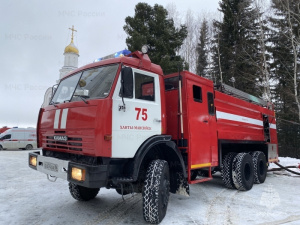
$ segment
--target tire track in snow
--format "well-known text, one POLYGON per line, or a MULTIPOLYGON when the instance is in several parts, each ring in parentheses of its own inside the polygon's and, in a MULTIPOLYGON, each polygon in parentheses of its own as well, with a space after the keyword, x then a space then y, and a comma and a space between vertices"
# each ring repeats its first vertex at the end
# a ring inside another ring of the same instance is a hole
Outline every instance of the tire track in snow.
POLYGON ((292 215, 284 219, 270 222, 265 223, 261 223, 258 225, 278 225, 285 224, 293 222, 298 221, 300 222, 300 215, 292 215))
POLYGON ((132 197, 130 194, 130 197, 124 196, 125 201, 122 198, 106 210, 103 211, 99 213, 96 217, 89 221, 85 223, 85 225, 106 224, 117 224, 121 222, 127 215, 128 211, 132 210, 135 206, 137 204, 142 201, 142 195, 140 194, 134 194, 132 197))
POLYGON ((234 204, 236 196, 238 192, 239 191, 233 190, 224 189, 218 193, 210 202, 206 214, 207 221, 206 224, 222 224, 226 225, 231 224, 239 224, 238 220, 239 222, 238 214, 235 213, 234 210, 231 210, 231 206, 234 204))

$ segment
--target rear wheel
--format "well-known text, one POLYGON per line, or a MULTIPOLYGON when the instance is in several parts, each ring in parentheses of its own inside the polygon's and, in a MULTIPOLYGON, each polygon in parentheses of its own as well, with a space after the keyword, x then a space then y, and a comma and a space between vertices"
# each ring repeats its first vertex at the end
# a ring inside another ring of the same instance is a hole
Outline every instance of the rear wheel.
POLYGON ((97 195, 100 189, 101 188, 89 188, 74 184, 75 183, 69 183, 69 189, 71 196, 75 199, 79 201, 88 201, 95 198, 97 195))
POLYGON ((147 170, 145 182, 143 190, 143 213, 145 221, 155 224, 159 223, 162 221, 166 214, 169 198, 170 182, 169 167, 167 162, 163 160, 153 160, 150 164, 147 170))
POLYGON ((233 160, 232 167, 232 176, 233 182, 237 190, 244 191, 249 190, 252 188, 254 181, 254 172, 253 161, 251 155, 247 153, 238 153, 233 160))
POLYGON ((257 184, 264 183, 265 180, 267 175, 267 165, 266 158, 264 153, 259 151, 256 151, 252 153, 252 156, 254 168, 254 183, 257 184))
POLYGON ((232 163, 234 158, 237 154, 238 153, 231 152, 226 155, 225 156, 223 160, 222 169, 221 167, 222 178, 223 182, 226 187, 231 189, 235 189, 235 188, 232 177, 232 163))
POLYGON ((30 144, 26 145, 26 148, 24 149, 28 150, 32 150, 33 148, 34 147, 30 144))

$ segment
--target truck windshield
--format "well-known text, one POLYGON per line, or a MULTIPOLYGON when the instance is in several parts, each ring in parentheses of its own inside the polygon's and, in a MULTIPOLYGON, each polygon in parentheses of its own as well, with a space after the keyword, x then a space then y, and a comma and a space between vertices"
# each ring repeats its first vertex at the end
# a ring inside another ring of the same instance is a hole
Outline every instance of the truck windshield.
POLYGON ((56 104, 65 102, 76 101, 80 101, 84 98, 90 99, 103 98, 107 97, 109 93, 117 72, 119 64, 112 64, 114 65, 104 66, 100 67, 91 69, 81 72, 77 73, 72 76, 65 79, 61 81, 54 95, 50 104, 56 104))

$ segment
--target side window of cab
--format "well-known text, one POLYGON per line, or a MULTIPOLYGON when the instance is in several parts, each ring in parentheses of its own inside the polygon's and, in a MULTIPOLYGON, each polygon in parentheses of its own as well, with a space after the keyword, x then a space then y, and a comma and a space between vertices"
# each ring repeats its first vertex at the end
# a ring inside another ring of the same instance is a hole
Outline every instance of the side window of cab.
POLYGON ((11 139, 11 134, 7 134, 9 135, 5 135, 5 136, 1 138, 2 140, 11 139))
POLYGON ((154 81, 154 77, 138 73, 135 73, 135 99, 145 100, 150 101, 155 101, 155 96, 154 81))

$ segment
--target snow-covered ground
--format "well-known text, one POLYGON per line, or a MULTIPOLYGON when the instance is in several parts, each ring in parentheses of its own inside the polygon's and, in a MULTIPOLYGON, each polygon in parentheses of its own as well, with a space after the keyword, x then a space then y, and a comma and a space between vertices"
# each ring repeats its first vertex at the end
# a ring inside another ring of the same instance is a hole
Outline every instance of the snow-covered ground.
MULTIPOLYGON (((140 193, 133 196, 125 196, 125 201, 113 190, 101 189, 96 199, 88 202, 79 202, 73 199, 69 193, 67 182, 59 179, 54 183, 48 181, 45 175, 31 169, 27 165, 28 151, 0 151, 0 224, 56 224, 87 224, 91 225, 96 224, 145 224, 142 213, 142 198, 140 193)), ((293 225, 300 224, 300 176, 288 176, 276 174, 269 172, 265 183, 254 186, 250 191, 244 192, 224 188, 220 174, 216 174, 212 181, 191 185, 191 196, 187 197, 171 194, 166 217, 161 224, 211 224, 215 225, 228 224, 284 224, 293 225)), ((288 158, 280 158, 281 164, 286 165, 298 165, 300 160, 288 158)))
MULTIPOLYGON (((300 160, 298 159, 287 157, 279 157, 279 164, 283 166, 296 166, 299 168, 290 168, 288 169, 299 173, 300 173, 299 167, 300 163, 300 160)), ((280 170, 282 171, 275 171, 272 173, 279 175, 295 176, 299 177, 299 176, 295 174, 285 170, 280 170)), ((271 165, 270 163, 269 169, 275 168, 279 168, 278 166, 273 163, 271 165)))

